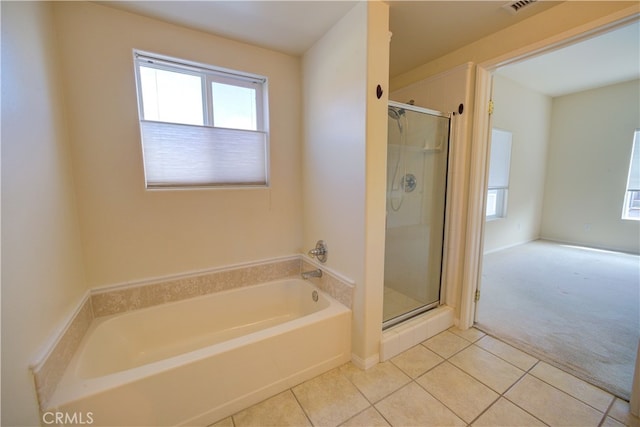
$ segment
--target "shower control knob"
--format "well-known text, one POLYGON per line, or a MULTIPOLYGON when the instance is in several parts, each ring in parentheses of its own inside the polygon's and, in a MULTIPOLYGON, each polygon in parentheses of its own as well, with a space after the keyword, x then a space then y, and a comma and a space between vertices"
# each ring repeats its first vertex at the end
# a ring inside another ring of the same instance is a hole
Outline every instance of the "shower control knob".
POLYGON ((314 257, 319 261, 322 263, 326 262, 327 258, 327 255, 328 251, 325 243, 323 240, 319 240, 316 244, 315 248, 308 251, 309 256, 313 258, 314 257))

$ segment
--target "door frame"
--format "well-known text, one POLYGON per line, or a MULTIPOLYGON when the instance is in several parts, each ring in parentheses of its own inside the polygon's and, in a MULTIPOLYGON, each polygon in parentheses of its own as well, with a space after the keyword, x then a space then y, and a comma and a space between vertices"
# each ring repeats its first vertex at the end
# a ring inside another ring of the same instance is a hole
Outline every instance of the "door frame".
POLYGON ((589 38, 629 24, 640 18, 639 6, 635 5, 591 22, 476 65, 476 78, 472 133, 471 137, 467 229, 465 244, 465 255, 463 267, 463 278, 461 290, 459 328, 466 329, 474 325, 477 309, 476 292, 480 290, 483 257, 486 191, 488 176, 488 157, 490 145, 491 115, 489 110, 492 97, 492 82, 493 74, 497 68, 522 61, 542 54, 551 52, 589 38))

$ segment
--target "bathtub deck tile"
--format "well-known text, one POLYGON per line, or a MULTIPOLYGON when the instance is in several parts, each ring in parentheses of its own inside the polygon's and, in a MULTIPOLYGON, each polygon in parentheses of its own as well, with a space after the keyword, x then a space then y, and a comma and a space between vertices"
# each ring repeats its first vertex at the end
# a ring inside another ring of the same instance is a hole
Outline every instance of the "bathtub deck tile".
POLYGON ((78 348, 93 319, 91 301, 86 299, 75 317, 71 322, 66 332, 40 367, 33 372, 37 396, 41 409, 45 408, 47 403, 52 396, 66 369, 78 348))
POLYGON ((95 294, 91 295, 91 301, 95 317, 107 316, 112 314, 121 313, 147 307, 151 305, 151 297, 149 294, 150 290, 150 286, 135 287, 95 294))

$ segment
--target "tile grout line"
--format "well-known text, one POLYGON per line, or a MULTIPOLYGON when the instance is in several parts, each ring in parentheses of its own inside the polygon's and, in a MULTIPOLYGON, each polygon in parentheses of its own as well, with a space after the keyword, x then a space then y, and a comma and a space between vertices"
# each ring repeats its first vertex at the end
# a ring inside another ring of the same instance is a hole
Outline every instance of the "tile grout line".
MULTIPOLYGON (((369 404, 369 406, 341 423, 341 425, 370 408, 372 408, 382 416, 389 425, 393 427, 391 423, 375 406, 375 404, 380 402, 407 385, 412 381, 404 384, 397 389, 392 391, 374 403, 369 399, 367 397, 353 381, 341 372, 338 373, 342 376, 349 381, 364 398, 369 404)), ((396 365, 392 363, 391 359, 388 360, 397 368, 404 374, 412 380, 411 377, 396 365)), ((344 366, 352 362, 347 362, 344 366)), ((384 363, 383 361, 378 363, 384 363)))
MULTIPOLYGON (((516 403, 510 400, 506 395, 509 391, 519 383, 526 375, 530 374, 530 371, 541 361, 536 359, 538 361, 527 370, 523 372, 525 373, 519 378, 510 386, 502 393, 500 395, 498 399, 503 398, 507 401, 513 405, 542 423, 547 426, 549 425, 538 417, 524 408, 523 408, 516 403)), ((483 413, 487 411, 493 404, 487 408, 483 413)), ((475 421, 473 422, 477 421, 477 417, 475 421)))
POLYGON ((420 377, 424 375, 442 364, 448 360, 443 358, 443 360, 439 362, 430 368, 423 372, 415 378, 411 377, 408 373, 404 372, 400 367, 394 364, 394 365, 409 377, 411 381, 409 382, 414 382, 420 377))
POLYGON ((433 350, 426 346, 424 343, 430 340, 432 337, 419 343, 419 345, 421 345, 441 357, 445 360, 447 360, 452 357, 465 350, 469 347, 475 343, 470 342, 467 340, 454 334, 456 336, 466 341, 470 345, 466 345, 463 349, 458 350, 449 356, 445 357, 433 350))
MULTIPOLYGON (((601 413, 606 414, 614 401, 615 403, 616 396, 589 383, 561 369, 557 368, 562 372, 569 375, 586 384, 592 386, 605 393, 609 395, 612 399, 605 411, 603 411, 595 407, 591 404, 585 401, 581 398, 573 395, 561 389, 542 378, 539 377, 532 373, 526 372, 530 375, 536 379, 553 388, 580 402, 589 407, 601 413)), ((539 361, 534 367, 541 363, 544 363, 555 368, 555 367, 540 359, 539 361)))
MULTIPOLYGON (((467 423, 461 416, 437 397, 435 396, 427 390, 416 381, 412 381, 423 390, 446 408, 453 414, 458 418, 464 422, 467 426, 471 425, 471 423, 467 423)), ((493 405, 495 401, 489 405, 489 407, 493 405)), ((433 369, 433 368, 429 370, 429 371, 433 369)))
MULTIPOLYGON (((613 397, 613 401, 615 401, 616 396, 609 392, 586 381, 579 378, 572 374, 554 366, 545 361, 534 356, 522 350, 511 344, 507 343, 496 337, 485 333, 485 335, 493 338, 500 342, 513 348, 537 360, 535 364, 524 373, 528 374, 561 392, 577 400, 599 412, 603 413, 604 412, 580 398, 564 391, 552 384, 530 372, 540 363, 544 363, 566 374, 607 394, 613 397)), ((483 349, 517 368, 522 370, 522 369, 498 355, 488 350, 483 349)), ((482 349, 479 345, 478 347, 482 349)))
MULTIPOLYGON (((536 379, 553 388, 582 403, 590 408, 595 410, 598 412, 605 414, 608 409, 606 410, 604 412, 578 397, 574 396, 550 383, 532 373, 530 375, 536 379)), ((611 402, 608 406, 609 408, 612 403, 615 402, 616 396, 609 394, 611 393, 605 392, 613 398, 611 402)), ((581 381, 585 382, 586 384, 593 385, 589 383, 574 376, 574 377, 581 381)), ((540 363, 547 363, 545 362, 540 360, 540 363)), ((551 366, 553 365, 548 365, 551 366)))
POLYGON ((347 365, 353 362, 348 362, 335 369, 337 369, 339 374, 349 382, 356 389, 369 405, 368 407, 363 409, 363 410, 341 422, 338 426, 340 426, 366 410, 374 405, 353 381, 344 374, 341 370, 342 367, 347 365))
MULTIPOLYGON (((471 344, 467 346, 448 357, 442 363, 445 361, 449 363, 480 383, 487 387, 491 390, 495 392, 495 390, 488 385, 481 381, 473 375, 449 361, 450 357, 451 358, 472 346, 476 346, 478 349, 483 350, 492 355, 502 360, 510 365, 519 369, 524 372, 517 380, 502 393, 498 393, 498 398, 489 405, 474 419, 467 425, 472 425, 480 417, 486 412, 501 398, 503 398, 512 404, 546 425, 548 425, 537 417, 518 405, 513 402, 506 397, 505 394, 526 376, 537 364, 541 362, 539 359, 500 340, 497 340, 535 359, 536 363, 531 366, 528 370, 524 370, 515 365, 499 356, 477 345, 477 342, 484 338, 486 336, 491 336, 480 330, 480 329, 475 328, 484 334, 484 336, 479 338, 473 342, 459 335, 452 332, 455 335, 470 343, 471 344)), ((426 340, 421 343, 422 345, 426 340)))
MULTIPOLYGON (((548 425, 533 414, 518 405, 507 397, 505 395, 510 390, 526 376, 530 375, 553 388, 575 400, 595 410, 603 415, 599 424, 600 427, 605 420, 609 410, 615 401, 615 395, 609 405, 609 409, 604 413, 583 400, 564 391, 531 373, 534 368, 543 361, 516 347, 488 334, 478 329, 480 332, 484 333, 484 336, 472 342, 461 336, 452 332, 455 335, 470 343, 471 344, 453 354, 445 360, 464 372, 490 389, 496 391, 480 380, 468 372, 449 361, 450 357, 451 358, 472 346, 476 346, 478 349, 483 350, 514 367, 523 371, 522 375, 502 393, 499 393, 498 398, 494 401, 480 414, 469 424, 470 426, 474 422, 492 407, 501 397, 541 422, 546 425, 548 425), (488 336, 525 354, 535 359, 536 363, 532 365, 529 369, 525 370, 505 359, 501 356, 481 347, 477 343, 486 336, 488 336)), ((572 376, 590 385, 591 384, 572 375, 572 376)), ((423 345, 426 340, 419 344, 423 345)), ((606 393, 610 395, 607 391, 606 393)))
POLYGON ((315 426, 311 419, 309 413, 308 415, 307 411, 299 400, 293 389, 296 386, 289 388, 289 390, 294 397, 294 398, 299 406, 303 412, 303 413, 309 422, 310 426, 315 426))
POLYGON ((489 336, 530 356, 579 380, 590 385, 591 386, 608 394, 626 401, 625 399, 620 397, 612 392, 607 390, 601 386, 592 383, 585 379, 584 379, 573 373, 569 372, 568 367, 552 358, 548 355, 543 355, 531 354, 526 351, 519 348, 516 342, 512 343, 481 329, 474 324, 474 328, 480 330, 488 336, 489 336))
MULTIPOLYGON (((451 408, 427 390, 419 383, 418 384, 417 379, 423 376, 427 373, 433 370, 448 361, 444 357, 443 360, 439 362, 435 365, 428 369, 417 377, 415 378, 410 377, 411 381, 404 386, 403 387, 411 383, 415 383, 418 387, 424 391, 447 409, 458 418, 465 422, 465 425, 468 425, 464 419, 451 408)), ((392 427, 394 426, 390 423, 392 427)))
MULTIPOLYGON (((528 371, 524 371, 523 375, 521 376, 515 381, 503 392, 499 394, 498 398, 473 420, 471 424, 476 421, 494 405, 498 401, 502 398, 513 404, 518 408, 524 411, 538 420, 542 422, 546 425, 548 425, 537 417, 522 408, 509 400, 505 395, 511 389, 524 378, 527 374, 538 362, 536 362, 528 371)), ((492 355, 494 353, 488 352, 492 355)), ((500 356, 494 355, 498 358, 500 356)), ((505 359, 499 358, 503 361, 505 359)), ((477 346, 480 348, 482 347, 477 346)), ((484 350, 487 351, 489 350, 484 350)))
MULTIPOLYGON (((535 415, 510 400, 506 395, 511 390, 528 375, 540 381, 558 391, 593 409, 603 415, 597 427, 601 427, 606 420, 616 400, 616 396, 606 393, 612 397, 607 409, 603 412, 580 399, 556 387, 531 373, 535 367, 539 365, 543 361, 497 338, 491 336, 478 329, 481 332, 486 334, 472 342, 465 338, 452 332, 449 332, 470 344, 445 358, 440 354, 426 346, 425 343, 432 337, 415 345, 421 345, 428 350, 440 357, 442 360, 419 375, 415 378, 405 371, 390 358, 389 362, 404 375, 409 378, 408 382, 400 386, 396 389, 386 394, 375 402, 371 401, 363 392, 346 374, 341 371, 341 367, 348 365, 350 361, 334 369, 353 386, 369 405, 365 408, 341 422, 337 425, 343 425, 350 420, 358 416, 371 408, 379 415, 390 425, 394 425, 377 409, 375 405, 413 382, 429 395, 463 421, 465 425, 470 426, 480 418, 502 398, 536 419, 545 425, 549 425, 541 420, 535 415), (475 380, 484 385, 494 392, 495 390, 477 378, 456 365, 450 362, 451 358, 473 346, 474 344, 478 349, 483 350, 501 360, 523 371, 523 374, 516 380, 502 393, 498 393, 498 397, 493 401, 478 415, 469 423, 462 419, 459 415, 443 402, 423 387, 416 380, 446 362, 448 362, 475 380), (536 363, 526 370, 519 367, 498 355, 476 344, 486 336, 493 338, 508 346, 513 348, 535 359, 536 363)), ((293 395, 296 402, 303 412, 310 425, 316 427, 312 421, 306 409, 299 400, 293 389, 295 387, 291 387, 287 390, 293 395)), ((236 427, 235 417, 240 411, 230 416, 233 427, 236 427)), ((580 380, 588 384, 588 382, 580 380)))
MULTIPOLYGON (((444 359, 425 371, 415 378, 412 377, 406 372, 393 362, 392 358, 389 359, 389 362, 410 379, 410 381, 397 388, 378 400, 377 403, 378 403, 387 398, 401 389, 407 386, 412 383, 415 383, 418 387, 424 391, 447 409, 458 418, 462 420, 466 425, 470 425, 454 411, 442 401, 421 386, 416 380, 420 377, 424 375, 428 372, 445 363, 448 359, 443 357, 439 354, 427 348, 427 350, 431 351, 435 354, 444 359)), ((376 403, 370 401, 360 390, 355 383, 354 383, 348 378, 347 378, 354 386, 364 397, 370 404, 370 407, 373 407, 385 420, 390 426, 394 427, 393 425, 375 406, 376 403)), ((347 420, 345 422, 368 409, 366 408, 347 420)), ((412 347, 413 348, 422 344, 426 340, 412 347)), ((470 346, 466 346, 465 349, 468 348, 470 346)), ((408 349, 404 351, 408 351, 408 349)), ((343 375, 345 378, 347 377, 343 375)))
MULTIPOLYGON (((502 356, 480 346, 474 343, 477 347, 495 356, 509 364, 523 371, 528 372, 503 357, 502 356)), ((497 338, 487 334, 485 335, 496 340, 505 345, 509 346, 518 351, 536 360, 537 361, 534 366, 542 360, 513 346, 502 341, 497 338)))
MULTIPOLYGON (((468 372, 463 368, 452 362, 448 362, 452 365, 482 384, 487 387, 491 390, 501 395, 500 392, 473 375, 472 373, 468 372)), ((523 371, 523 374, 511 385, 506 389, 505 393, 525 376, 528 372, 518 368, 521 371, 523 371)), ((479 350, 487 351, 478 346, 476 346, 479 350)), ((467 350, 470 346, 464 349, 467 350)), ((489 354, 493 355, 492 353, 488 352, 489 354)), ((449 359, 446 360, 449 361, 449 359)))
MULTIPOLYGON (((607 418, 608 416, 609 418, 609 413, 615 402, 617 397, 615 396, 613 396, 613 398, 607 408, 603 415, 603 416, 599 424, 598 423, 598 427, 602 427, 607 418)), ((610 418, 614 419, 613 417, 610 418)))
MULTIPOLYGON (((500 399, 501 395, 499 395, 494 401, 489 404, 485 410, 470 422, 468 423, 455 411, 427 390, 420 384, 416 380, 437 367, 447 362, 452 366, 460 370, 464 373, 488 388, 493 391, 495 391, 486 384, 485 384, 474 376, 449 361, 450 359, 474 345, 478 341, 484 337, 482 337, 473 342, 453 332, 449 332, 470 344, 445 358, 440 354, 435 351, 430 349, 424 344, 428 339, 421 342, 420 345, 422 345, 426 348, 444 359, 423 373, 412 381, 446 408, 465 423, 466 426, 471 426, 473 422, 491 407, 500 399)), ((450 328, 445 331, 449 331, 450 328)))
MULTIPOLYGON (((476 343, 481 340, 484 336, 478 339, 474 342, 471 342, 460 336, 456 334, 455 335, 471 343, 470 344, 442 361, 438 365, 447 362, 464 373, 468 375, 473 379, 498 394, 497 398, 493 401, 479 414, 466 425, 471 426, 475 422, 486 412, 494 405, 503 397, 510 402, 513 403, 503 395, 507 392, 525 376, 528 372, 521 369, 524 373, 517 380, 502 393, 498 393, 492 388, 488 385, 481 381, 473 375, 449 361, 449 359, 460 353, 465 350, 466 350, 472 346, 476 346, 476 347, 489 353, 493 355, 493 353, 490 352, 477 345, 476 343)), ((462 419, 458 414, 426 390, 424 390, 428 393, 450 410, 457 416, 462 419)), ((508 363, 513 366, 516 366, 496 355, 495 356, 508 363)), ((535 363, 529 370, 533 369, 533 368, 538 362, 535 363)), ((513 404, 517 407, 523 410, 525 410, 517 405, 513 404)), ((436 368, 435 366, 429 370, 436 368)), ((543 424, 548 425, 544 421, 543 424)), ((539 419, 539 418, 534 416, 534 418, 539 419)), ((524 411, 528 413, 530 412, 524 411)), ((416 384, 420 385, 419 383, 416 384)))
MULTIPOLYGON (((342 426, 347 422, 351 420, 364 412, 369 409, 373 407, 374 406, 370 404, 369 406, 358 412, 344 421, 337 425, 338 427, 342 426)), ((315 425, 314 427, 316 427, 315 425)))
MULTIPOLYGON (((419 383, 416 380, 441 365, 447 362, 452 366, 458 369, 462 372, 471 377, 471 378, 495 392, 492 388, 461 368, 449 361, 451 358, 474 345, 480 349, 485 350, 475 344, 485 336, 479 338, 474 341, 472 341, 452 332, 451 333, 469 343, 468 345, 445 358, 440 354, 430 349, 424 344, 428 339, 423 341, 419 344, 444 359, 415 378, 411 380, 419 387, 441 404, 457 417, 463 421, 467 426, 471 426, 475 421, 498 401, 502 395, 498 393, 498 397, 493 401, 477 416, 468 423, 455 411, 427 390, 419 383)), ((510 389, 515 383, 520 382, 521 378, 528 372, 524 372, 525 373, 508 388, 510 389)), ((394 360, 390 359, 392 363, 394 360)))

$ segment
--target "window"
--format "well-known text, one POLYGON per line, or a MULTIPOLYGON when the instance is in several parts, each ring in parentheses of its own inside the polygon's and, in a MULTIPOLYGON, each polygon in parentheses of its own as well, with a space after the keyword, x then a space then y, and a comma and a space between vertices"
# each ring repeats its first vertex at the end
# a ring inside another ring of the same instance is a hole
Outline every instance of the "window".
POLYGON ((266 186, 268 182, 268 137, 266 121, 266 78, 258 76, 141 52, 136 50, 134 54, 146 188, 233 186, 266 186))
POLYGON ((636 129, 634 133, 631 156, 623 208, 622 219, 640 220, 640 129, 636 129))
POLYGON ((492 129, 490 157, 488 189, 487 195, 486 216, 487 219, 494 219, 506 217, 507 196, 509 181, 510 161, 512 136, 511 132, 496 129, 492 129))

